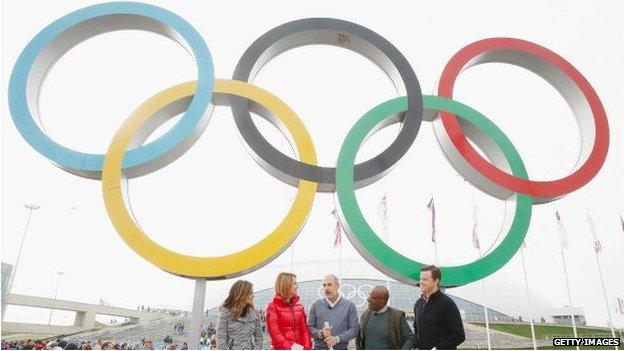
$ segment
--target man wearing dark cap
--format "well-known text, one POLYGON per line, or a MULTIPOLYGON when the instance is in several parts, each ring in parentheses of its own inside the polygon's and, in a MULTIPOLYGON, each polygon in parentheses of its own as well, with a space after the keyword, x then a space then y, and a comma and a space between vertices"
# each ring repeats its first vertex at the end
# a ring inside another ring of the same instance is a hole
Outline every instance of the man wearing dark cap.
POLYGON ((465 341, 465 334, 459 310, 451 298, 439 290, 439 286, 441 278, 441 270, 437 267, 432 265, 421 268, 419 284, 422 294, 415 304, 414 309, 414 333, 416 338, 415 347, 419 349, 456 349, 459 345, 465 341))

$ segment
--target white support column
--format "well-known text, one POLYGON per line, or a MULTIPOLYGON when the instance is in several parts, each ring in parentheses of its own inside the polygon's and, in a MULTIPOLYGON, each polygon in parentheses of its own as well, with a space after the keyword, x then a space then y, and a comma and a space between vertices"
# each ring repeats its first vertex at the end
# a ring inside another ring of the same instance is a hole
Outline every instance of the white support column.
POLYGON ((206 289, 206 279, 197 279, 195 282, 195 288, 193 302, 193 307, 191 317, 191 321, 189 329, 189 350, 198 350, 199 348, 200 331, 202 318, 204 310, 204 306, 206 289))

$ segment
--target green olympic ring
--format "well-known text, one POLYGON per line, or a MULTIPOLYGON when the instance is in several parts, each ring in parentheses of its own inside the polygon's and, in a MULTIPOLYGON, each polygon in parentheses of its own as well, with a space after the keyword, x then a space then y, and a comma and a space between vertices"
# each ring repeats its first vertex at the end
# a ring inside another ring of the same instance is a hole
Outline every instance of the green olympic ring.
MULTIPOLYGON (((336 192, 341 215, 341 220, 346 230, 347 236, 359 253, 370 263, 384 273, 399 281, 412 284, 418 282, 421 267, 425 264, 405 257, 384 243, 366 221, 357 202, 354 185, 354 164, 357 153, 361 145, 368 136, 384 126, 396 121, 396 116, 404 112, 407 106, 405 97, 399 97, 380 104, 361 117, 349 132, 342 145, 337 163, 336 178, 336 192)), ((530 222, 533 200, 531 196, 514 194, 507 200, 515 203, 514 217, 511 226, 500 244, 484 256, 473 262, 456 266, 441 266, 442 276, 441 285, 449 287, 464 285, 481 279, 499 270, 513 257, 522 244, 527 233, 530 222)), ((479 112, 459 102, 436 96, 423 96, 425 114, 440 111, 453 113, 469 124, 473 130, 493 141, 500 149, 512 172, 517 177, 528 178, 526 169, 517 151, 511 142, 497 126, 479 112)))

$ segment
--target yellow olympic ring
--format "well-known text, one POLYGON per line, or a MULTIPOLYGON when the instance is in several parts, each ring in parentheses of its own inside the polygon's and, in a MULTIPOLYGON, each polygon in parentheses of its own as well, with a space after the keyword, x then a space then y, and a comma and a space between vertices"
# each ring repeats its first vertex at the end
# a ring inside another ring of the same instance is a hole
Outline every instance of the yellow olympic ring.
MULTIPOLYGON (((151 240, 139 227, 128 210, 124 201, 125 194, 121 186, 124 176, 121 168, 125 153, 129 146, 145 141, 145 129, 154 130, 153 125, 159 113, 168 106, 185 100, 190 101, 196 89, 196 82, 192 81, 171 87, 153 96, 136 109, 117 131, 107 151, 104 162, 102 176, 102 188, 105 205, 109 216, 117 232, 130 248, 149 262, 168 272, 187 277, 211 279, 221 279, 239 276, 265 265, 286 249, 295 239, 302 228, 311 210, 316 192, 317 183, 303 180, 299 182, 297 195, 287 215, 272 232, 259 242, 245 249, 232 254, 215 257, 200 257, 181 254, 168 249, 151 240)), ((279 123, 289 131, 295 144, 301 161, 313 165, 317 164, 316 154, 310 135, 299 117, 282 101, 267 91, 244 82, 231 80, 215 80, 213 99, 213 104, 223 104, 223 98, 231 95, 242 97, 267 109, 279 123)))

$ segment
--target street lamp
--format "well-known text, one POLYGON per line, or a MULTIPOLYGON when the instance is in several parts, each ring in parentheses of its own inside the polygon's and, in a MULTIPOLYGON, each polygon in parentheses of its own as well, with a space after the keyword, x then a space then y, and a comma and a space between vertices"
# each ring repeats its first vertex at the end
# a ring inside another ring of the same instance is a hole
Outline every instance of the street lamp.
MULTIPOLYGON (((63 277, 66 272, 57 272, 58 277, 54 295, 54 300, 57 300, 58 294, 59 289, 62 277, 63 277)), ((49 326, 51 323, 51 321, 54 309, 50 309, 48 324, 49 326)), ((78 210, 78 206, 73 206, 68 210, 72 211, 76 211, 78 210)))
MULTIPOLYGON (((37 210, 41 208, 41 206, 34 204, 25 204, 24 207, 28 209, 29 213, 27 221, 22 238, 14 270, 13 278, 15 276, 20 262, 22 252, 24 244, 27 234, 32 215, 34 210, 37 210)), ((10 292, 10 287, 9 290, 10 292)))
MULTIPOLYGON (((34 210, 38 210, 42 207, 36 204, 29 203, 22 205, 30 211, 28 217, 22 238, 15 265, 13 269, 13 273, 11 275, 7 289, 7 294, 11 292, 12 287, 19 265, 24 245, 32 215, 34 210)), ((6 304, 2 304, 2 316, 3 318, 6 308, 6 304)))
MULTIPOLYGON (((60 285, 61 279, 66 272, 57 272, 58 277, 56 287, 54 296, 54 300, 56 300, 58 296, 59 287, 60 285)), ((52 324, 51 323, 52 316, 54 309, 51 309, 50 312, 49 316, 48 325, 52 324)))

